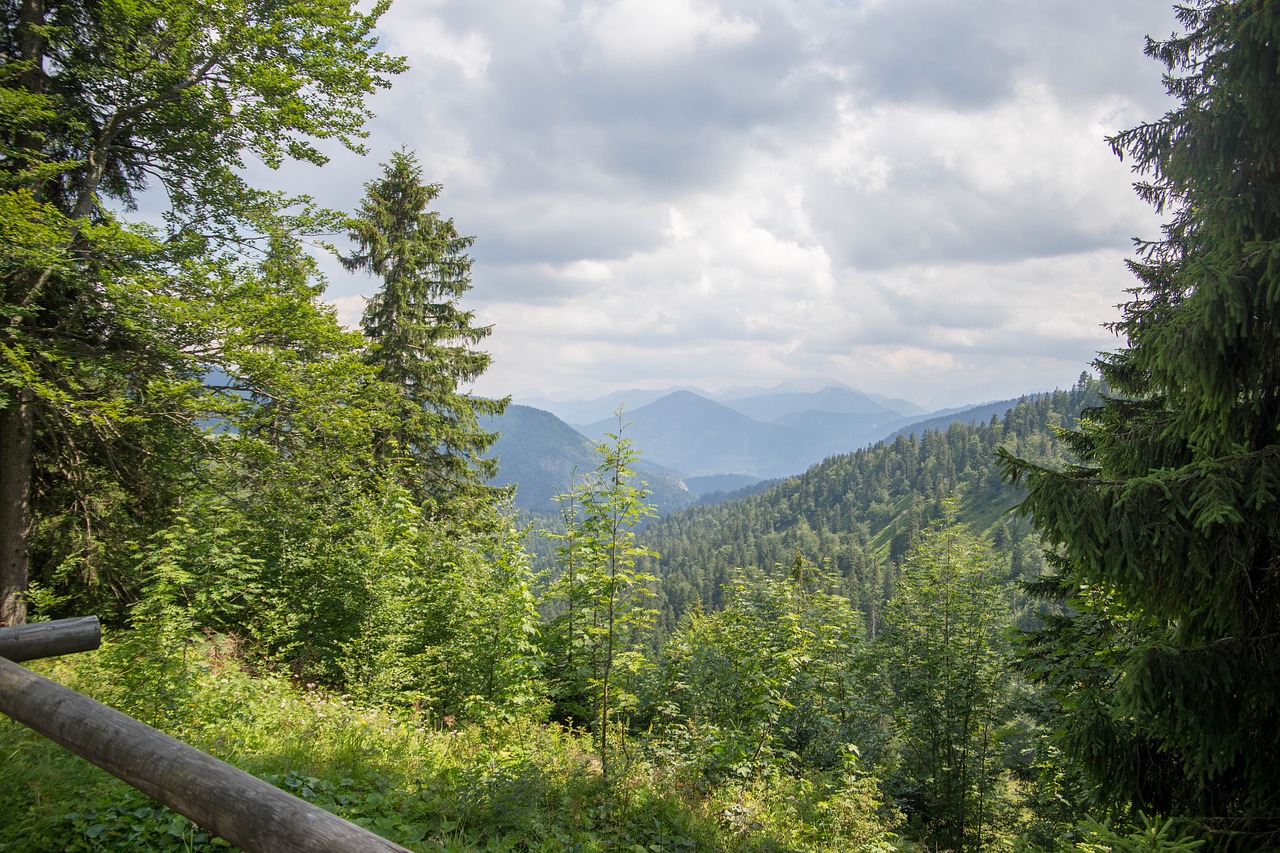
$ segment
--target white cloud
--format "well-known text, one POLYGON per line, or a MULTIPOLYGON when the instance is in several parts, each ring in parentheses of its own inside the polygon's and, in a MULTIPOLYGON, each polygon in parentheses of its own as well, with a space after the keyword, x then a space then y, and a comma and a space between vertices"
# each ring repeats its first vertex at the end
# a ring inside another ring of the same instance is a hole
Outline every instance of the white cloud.
POLYGON ((836 103, 836 127, 817 157, 817 163, 830 173, 836 183, 864 194, 872 194, 887 189, 892 171, 889 152, 872 152, 869 138, 869 128, 876 123, 875 117, 864 117, 855 110, 848 96, 843 96, 836 103))
POLYGON ((469 84, 476 84, 484 81, 492 56, 489 41, 482 33, 474 30, 463 33, 451 31, 444 22, 435 17, 420 17, 398 22, 387 34, 388 51, 406 56, 413 68, 421 69, 444 64, 455 66, 469 84))
POLYGON ((606 61, 628 64, 659 63, 686 56, 698 49, 738 46, 749 41, 759 32, 756 23, 736 15, 726 16, 718 6, 704 0, 602 0, 585 4, 582 11, 582 23, 590 39, 606 61))

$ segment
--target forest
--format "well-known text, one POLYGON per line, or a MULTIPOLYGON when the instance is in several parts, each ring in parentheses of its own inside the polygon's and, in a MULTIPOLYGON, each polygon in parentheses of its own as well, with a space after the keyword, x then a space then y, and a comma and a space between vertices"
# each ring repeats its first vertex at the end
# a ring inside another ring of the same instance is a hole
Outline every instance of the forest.
MULTIPOLYGON (((1102 353, 1073 388, 1025 398, 1000 418, 902 436, 827 461, 747 496, 655 517, 623 419, 558 502, 559 518, 544 531, 523 523, 495 475, 485 423, 509 403, 469 391, 489 366, 485 327, 467 307, 473 241, 435 208, 442 192, 409 148, 392 153, 343 212, 253 185, 244 164, 323 163, 334 145, 364 151, 369 98, 406 68, 375 37, 386 2, 5 0, 0 86, 0 625, 96 614, 107 629, 102 648, 28 666, 411 850, 1016 851, 1244 851, 1280 849, 1280 224, 1280 1, 1191 0, 1177 9, 1182 32, 1147 44, 1176 106, 1108 142, 1138 172, 1137 194, 1166 216, 1161 235, 1137 242, 1114 352, 1102 353), (318 250, 374 283, 359 329, 344 328, 326 302, 318 250), (165 199, 162 219, 139 214, 142 195, 165 199)), ((218 850, 228 843, 14 722, 0 717, 0 851, 218 850)))

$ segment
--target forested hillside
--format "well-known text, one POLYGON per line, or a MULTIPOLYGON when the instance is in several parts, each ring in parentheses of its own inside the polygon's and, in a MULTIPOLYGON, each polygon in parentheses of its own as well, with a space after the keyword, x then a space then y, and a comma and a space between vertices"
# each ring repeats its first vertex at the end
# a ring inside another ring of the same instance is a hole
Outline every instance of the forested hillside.
POLYGON ((999 552, 1010 560, 1009 576, 1022 578, 1040 565, 1038 543, 1025 521, 1007 514, 1021 495, 1002 478, 995 451, 1002 446, 1017 455, 1051 464, 1065 462, 1065 449, 1055 430, 1074 427, 1083 408, 1099 404, 1102 388, 1097 381, 1083 374, 1074 388, 1022 399, 1000 416, 981 424, 953 423, 944 430, 928 429, 827 460, 798 476, 790 477, 753 496, 667 515, 645 530, 641 541, 662 555, 651 562, 652 572, 660 578, 662 624, 670 629, 695 602, 713 610, 723 606, 724 587, 735 568, 789 566, 798 558, 829 564, 874 631, 877 615, 894 589, 897 566, 925 527, 943 515, 943 501, 959 496, 959 521, 992 540, 999 552))

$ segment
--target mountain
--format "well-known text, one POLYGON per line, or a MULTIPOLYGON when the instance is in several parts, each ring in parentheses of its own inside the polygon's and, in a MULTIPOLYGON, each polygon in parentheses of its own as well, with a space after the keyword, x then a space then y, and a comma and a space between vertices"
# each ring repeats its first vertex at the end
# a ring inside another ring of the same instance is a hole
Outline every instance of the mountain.
MULTIPOLYGON (((640 408, 623 412, 623 421, 630 423, 629 434, 647 460, 689 475, 740 474, 765 479, 795 474, 833 454, 844 453, 866 445, 925 416, 909 403, 903 407, 918 413, 908 415, 887 406, 885 402, 845 387, 829 387, 816 391, 776 390, 719 403, 689 390, 678 390, 640 408)), ((616 416, 577 427, 583 433, 597 440, 619 428, 616 416)))
POLYGON ((662 389, 632 389, 614 392, 598 398, 585 400, 555 400, 539 397, 520 397, 518 403, 550 412, 570 424, 586 424, 609 418, 621 405, 629 412, 677 391, 687 391, 736 409, 740 403, 747 406, 770 405, 752 402, 759 398, 790 398, 793 402, 773 416, 742 412, 755 419, 768 422, 784 414, 812 410, 850 412, 847 407, 830 408, 826 401, 843 393, 862 400, 861 406, 872 406, 855 411, 891 410, 905 417, 929 414, 926 410, 911 402, 878 394, 860 392, 834 379, 818 377, 787 381, 772 387, 733 386, 714 393, 709 393, 694 386, 675 386, 662 389))
POLYGON ((746 475, 728 474, 720 474, 695 477, 685 477, 684 481, 692 497, 701 502, 710 497, 718 494, 727 495, 758 487, 765 482, 757 478, 746 475))
POLYGON ((621 407, 628 413, 676 391, 688 391, 707 398, 711 395, 691 386, 656 390, 632 389, 614 392, 596 399, 559 401, 542 398, 521 398, 522 404, 544 410, 571 424, 584 424, 607 419, 621 407))
POLYGON ((826 377, 809 377, 798 379, 786 380, 773 387, 745 386, 733 386, 706 396, 719 402, 729 402, 746 398, 770 394, 803 393, 819 391, 825 388, 838 388, 852 390, 849 386, 839 381, 826 377))
POLYGON ((892 440, 899 435, 920 434, 927 430, 946 430, 952 423, 979 424, 1004 415, 1027 397, 1022 397, 980 404, 975 406, 936 412, 932 416, 921 419, 914 419, 886 436, 886 440, 892 440))
MULTIPOLYGON (((637 408, 623 410, 624 433, 642 453, 637 469, 661 514, 677 511, 694 503, 717 502, 763 481, 794 475, 830 457, 845 455, 883 438, 888 444, 898 436, 935 430, 945 432, 952 423, 985 424, 1019 404, 1015 399, 932 415, 908 414, 889 406, 892 401, 845 387, 830 386, 812 392, 778 387, 720 403, 687 389, 667 393, 637 408)), ((491 452, 501 458, 496 484, 518 484, 514 504, 524 512, 554 513, 553 496, 568 489, 574 470, 583 475, 595 469, 599 460, 593 447, 620 426, 612 415, 576 429, 552 413, 524 405, 511 405, 503 417, 490 421, 485 428, 501 433, 491 452)), ((652 392, 623 391, 595 402, 615 402, 618 397, 652 392)))
MULTIPOLYGON (((557 507, 554 497, 570 488, 575 473, 580 476, 594 471, 600 462, 595 443, 549 412, 522 405, 510 405, 502 416, 485 420, 484 429, 500 433, 488 455, 499 457, 499 471, 493 481, 495 485, 516 486, 514 503, 517 508, 539 514, 554 513, 557 507)), ((679 475, 642 458, 637 468, 637 475, 651 492, 649 499, 662 513, 688 507, 697 496, 686 487, 679 475)))
POLYGON ((912 417, 919 415, 928 415, 929 411, 909 401, 898 398, 891 398, 884 395, 872 393, 868 393, 867 396, 879 403, 890 409, 901 413, 902 415, 912 417))
POLYGON ((804 434, 812 440, 807 461, 813 463, 833 453, 843 453, 866 445, 885 436, 890 431, 910 424, 929 414, 907 401, 889 399, 880 395, 865 394, 849 388, 832 386, 811 392, 774 392, 729 401, 724 404, 756 420, 773 423, 804 434))
MULTIPOLYGON (((628 424, 625 435, 632 439, 648 461, 694 476, 721 474, 740 474, 761 478, 780 476, 800 470, 811 460, 814 442, 804 434, 782 426, 759 422, 724 405, 689 391, 676 391, 633 411, 623 411, 623 421, 628 424)), ((606 434, 618 432, 618 418, 608 418, 579 428, 587 436, 600 441, 606 434)))
POLYGON ((895 417, 901 417, 903 413, 897 411, 865 394, 843 387, 827 387, 815 392, 774 392, 726 401, 724 405, 755 420, 763 422, 774 422, 786 416, 814 412, 859 415, 890 413, 895 417))

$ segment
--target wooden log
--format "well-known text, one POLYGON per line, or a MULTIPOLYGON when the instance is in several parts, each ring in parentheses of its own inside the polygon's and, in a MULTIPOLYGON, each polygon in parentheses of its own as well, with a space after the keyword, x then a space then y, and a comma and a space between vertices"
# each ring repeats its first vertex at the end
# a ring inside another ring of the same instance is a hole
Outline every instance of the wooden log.
POLYGON ((308 803, 123 714, 0 657, 0 711, 86 759, 248 853, 320 853, 409 851, 316 806, 308 803))
POLYGON ((0 627, 0 656, 14 662, 19 662, 98 649, 101 643, 101 629, 97 616, 89 616, 35 623, 12 627, 0 627))

